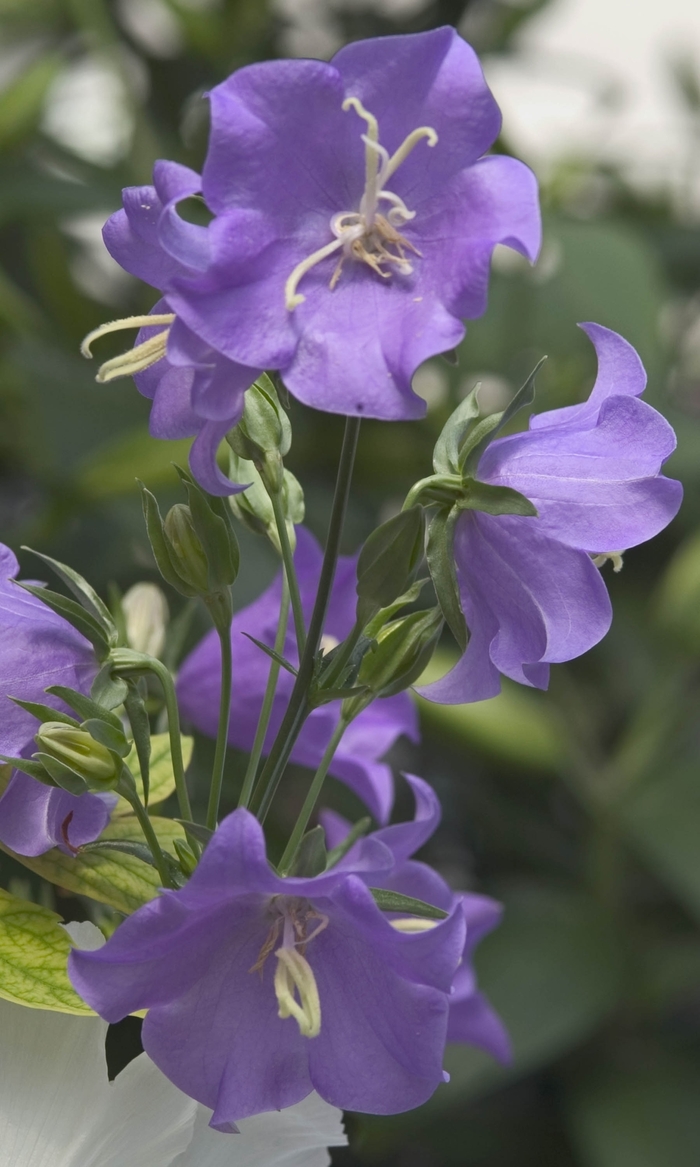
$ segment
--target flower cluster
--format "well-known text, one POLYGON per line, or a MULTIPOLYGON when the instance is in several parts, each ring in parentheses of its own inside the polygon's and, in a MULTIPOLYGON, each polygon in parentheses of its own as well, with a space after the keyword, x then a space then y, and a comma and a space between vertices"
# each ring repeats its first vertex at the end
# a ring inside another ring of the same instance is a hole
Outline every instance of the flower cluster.
POLYGON ((157 162, 152 186, 126 189, 123 208, 105 226, 105 243, 120 264, 161 293, 150 314, 104 325, 83 346, 127 325, 139 329, 134 349, 101 365, 98 381, 130 374, 151 403, 151 432, 164 439, 191 437, 190 472, 176 467, 185 498, 162 516, 156 498, 142 485, 145 524, 156 564, 176 603, 201 601, 213 627, 179 664, 183 638, 167 627, 169 602, 154 584, 142 584, 110 608, 75 570, 42 556, 71 595, 24 582, 12 551, 0 545, 0 844, 37 873, 121 913, 107 942, 72 947, 49 912, 25 941, 0 924, 4 944, 15 945, 11 999, 37 1006, 26 952, 41 941, 42 986, 55 1010, 94 1010, 109 1023, 144 1010, 143 1053, 109 1086, 105 1075, 103 1020, 19 1017, 29 1011, 0 1001, 4 1037, 22 1071, 3 1089, 0 1107, 0 1162, 35 1167, 34 1143, 57 1164, 237 1162, 325 1164, 327 1146, 341 1144, 337 1107, 385 1116, 419 1106, 442 1084, 446 1042, 469 1042, 503 1063, 512 1058, 508 1033, 476 981, 473 950, 500 919, 500 906, 486 895, 455 891, 417 855, 439 827, 438 796, 420 777, 405 775, 416 804, 412 821, 393 821, 394 777, 386 755, 398 739, 420 740, 410 688, 419 682, 446 625, 461 652, 449 675, 421 690, 434 702, 474 702, 497 694, 501 676, 545 689, 551 664, 580 656, 606 635, 613 613, 600 567, 664 529, 681 505, 681 486, 660 472, 676 441, 668 423, 641 398, 646 378, 638 356, 623 338, 596 323, 583 325, 598 354, 598 376, 588 401, 531 417, 527 431, 501 432, 534 395, 534 373, 504 413, 481 418, 476 391, 452 412, 434 448, 433 468, 351 556, 339 555, 361 417, 412 420, 425 411, 410 382, 420 363, 461 343, 466 321, 485 312, 490 255, 502 243, 535 260, 541 238, 535 179, 518 160, 491 152, 501 120, 473 50, 449 27, 413 36, 380 38, 348 45, 330 61, 277 61, 245 67, 210 92, 212 131, 202 176, 176 162, 157 162), (293 439, 283 386, 301 403, 345 416, 345 432, 324 549, 304 526, 303 488, 284 463, 293 439), (268 540, 282 567, 267 590, 233 614, 240 559, 236 522, 268 540), (291 761, 314 772, 282 847, 277 832, 296 795, 279 804, 273 833, 264 824, 291 761), (180 721, 216 742, 208 785, 189 775, 180 721), (344 783, 367 814, 352 823, 319 803, 327 774, 344 783), (225 766, 229 744, 249 755, 238 787, 225 766), (26 1105, 28 1081, 43 1113, 39 1143, 26 1105), (175 823, 161 816, 171 794, 179 804, 175 823), (75 1124, 76 1096, 90 1118, 75 1124), (60 1072, 68 1061, 79 1066, 70 1082, 60 1072), (219 465, 226 438, 229 475, 219 465))

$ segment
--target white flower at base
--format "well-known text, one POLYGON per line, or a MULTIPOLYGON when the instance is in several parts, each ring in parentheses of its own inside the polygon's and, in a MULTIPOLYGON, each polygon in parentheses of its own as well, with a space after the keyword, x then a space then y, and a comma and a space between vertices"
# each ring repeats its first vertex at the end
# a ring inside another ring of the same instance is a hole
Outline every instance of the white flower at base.
POLYGON ((178 1091, 144 1053, 132 1061, 111 1084, 108 1080, 105 1053, 106 1023, 97 1017, 83 1017, 29 1008, 0 1000, 0 1167, 172 1167, 325 1167, 330 1161, 326 1146, 345 1144, 340 1112, 314 1095, 288 1110, 261 1115, 240 1122, 240 1134, 223 1135, 208 1128, 211 1112, 178 1091))

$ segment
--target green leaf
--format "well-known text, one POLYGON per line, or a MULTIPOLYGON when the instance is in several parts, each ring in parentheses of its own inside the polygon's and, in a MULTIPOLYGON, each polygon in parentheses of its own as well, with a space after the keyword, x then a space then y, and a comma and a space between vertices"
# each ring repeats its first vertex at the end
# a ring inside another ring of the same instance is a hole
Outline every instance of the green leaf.
POLYGON ((92 1011, 79 997, 70 984, 66 969, 68 956, 73 946, 67 932, 60 925, 60 916, 36 904, 23 901, 0 889, 0 998, 27 1006, 80 1015, 91 1015, 92 1011))
POLYGON ((229 517, 230 513, 220 499, 207 495, 187 473, 176 467, 187 492, 190 511, 195 531, 205 555, 208 568, 208 587, 212 591, 231 586, 237 577, 240 564, 240 549, 229 517))
POLYGON ((134 747, 137 756, 141 778, 144 805, 148 807, 150 795, 150 766, 151 744, 150 722, 145 703, 138 690, 138 683, 131 679, 128 684, 128 690, 125 702, 126 711, 134 738, 134 747))
POLYGON ((433 458, 433 466, 436 474, 452 475, 460 473, 460 448, 473 420, 479 417, 478 386, 469 393, 452 414, 443 428, 434 449, 433 458))
POLYGON ((62 685, 54 685, 47 688, 46 692, 60 698, 78 714, 82 721, 95 719, 106 723, 116 731, 122 731, 122 723, 118 716, 92 699, 79 692, 62 685))
POLYGON ((427 919, 439 920, 447 918, 449 913, 423 901, 394 891, 370 887, 369 889, 377 905, 382 911, 395 912, 427 919))
POLYGON ((163 523, 156 497, 139 481, 142 497, 143 512, 149 540, 158 569, 164 580, 181 594, 187 597, 193 597, 197 595, 197 591, 183 580, 173 563, 163 527, 163 523))
POLYGON ((374 617, 379 610, 391 604, 410 584, 423 556, 424 532, 424 514, 422 506, 414 506, 392 517, 372 532, 361 549, 357 564, 357 621, 362 628, 374 617))
POLYGON ((90 584, 78 573, 68 566, 42 553, 36 551, 28 547, 22 548, 28 551, 52 568, 78 601, 95 619, 104 629, 112 643, 116 643, 116 627, 110 611, 90 584))
MULTIPOLYGON (((19 856, 0 843, 2 849, 27 868, 48 881, 75 894, 89 897, 126 914, 130 914, 158 895, 160 884, 158 873, 153 867, 132 855, 115 852, 111 854, 81 853, 75 856, 67 855, 57 848, 37 857, 19 856)), ((143 842, 143 836, 135 816, 115 816, 101 836, 102 841, 124 841, 143 842)), ((175 838, 185 838, 181 826, 170 819, 152 817, 151 822, 162 847, 167 851, 173 848, 175 838)))
POLYGON ((289 876, 312 878, 326 869, 327 861, 327 855, 325 841, 325 832, 323 826, 318 825, 306 833, 303 838, 293 864, 288 872, 289 876))
POLYGON ((535 397, 535 378, 547 357, 543 357, 503 412, 494 414, 486 418, 473 430, 461 451, 462 469, 465 474, 475 474, 481 457, 487 447, 519 410, 532 404, 535 397))
POLYGON ((104 659, 109 649, 109 640, 101 624, 93 617, 77 602, 69 598, 45 588, 18 581, 16 585, 34 596, 66 620, 93 644, 99 659, 104 659))
POLYGON ((45 785, 55 786, 55 784, 41 763, 35 760, 20 758, 14 758, 4 755, 0 755, 0 760, 6 763, 9 773, 14 768, 25 774, 26 774, 45 785))
POLYGON ((216 832, 202 824, 180 819, 173 820, 178 823, 183 827, 187 834, 206 846, 210 841, 216 832))
POLYGON ((121 727, 117 729, 102 719, 94 718, 84 722, 82 728, 88 732, 94 740, 103 745, 109 750, 124 758, 128 755, 132 747, 132 743, 127 739, 121 727))
POLYGON ((269 646, 260 640, 247 633, 243 632, 244 636, 255 644, 258 648, 292 675, 296 677, 298 670, 287 661, 284 657, 269 646))
POLYGON ((494 515, 510 514, 531 517, 535 517, 539 514, 533 503, 519 492, 509 487, 491 485, 472 479, 465 482, 465 494, 459 501, 457 505, 462 510, 475 510, 494 515))
POLYGON ((55 784, 75 796, 80 796, 88 791, 88 787, 84 778, 62 762, 43 752, 38 752, 34 757, 37 762, 41 764, 55 784))
POLYGON ((459 507, 443 508, 436 513, 429 525, 426 555, 431 577, 442 613, 462 653, 467 649, 468 633, 461 605, 454 553, 454 540, 455 526, 460 514, 459 507))
POLYGON ((9 697, 10 700, 28 712, 42 723, 53 721, 72 726, 74 728, 78 728, 80 724, 77 720, 45 704, 9 697))
POLYGON ((111 660, 107 660, 98 673, 91 687, 91 695, 94 700, 103 709, 113 710, 125 701, 128 690, 127 683, 120 677, 113 674, 113 665, 111 660))
MULTIPOLYGON (((164 802, 175 791, 175 780, 172 762, 169 733, 162 733, 151 736, 150 777, 150 788, 149 799, 151 808, 164 802)), ((139 797, 145 802, 143 786, 137 752, 134 746, 126 759, 126 764, 134 777, 139 797)), ((183 734, 181 741, 184 766, 186 770, 191 760, 194 739, 183 734)), ((121 797, 114 813, 120 815, 132 815, 131 806, 121 797)))
POLYGON ((130 855, 139 859, 143 862, 155 867, 156 865, 149 847, 144 843, 133 840, 112 840, 102 839, 85 845, 81 848, 80 855, 96 853, 101 854, 110 854, 116 852, 123 854, 130 855))

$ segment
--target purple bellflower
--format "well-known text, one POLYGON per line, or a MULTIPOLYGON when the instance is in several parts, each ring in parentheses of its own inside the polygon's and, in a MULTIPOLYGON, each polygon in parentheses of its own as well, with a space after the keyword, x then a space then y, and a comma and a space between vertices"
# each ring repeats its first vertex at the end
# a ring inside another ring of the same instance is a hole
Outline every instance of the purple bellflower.
MULTIPOLYGON (((430 786, 415 775, 405 774, 415 798, 416 809, 414 822, 393 824, 376 831, 372 837, 384 843, 392 852, 395 864, 390 871, 375 877, 375 886, 416 898, 449 912, 459 903, 464 916, 466 932, 462 959, 453 979, 446 1041, 477 1046, 505 1065, 512 1059, 510 1040, 502 1021, 478 987, 472 957, 479 941, 499 924, 502 914, 502 906, 489 897, 473 893, 455 894, 431 867, 410 857, 432 837, 439 824, 442 812, 436 794, 430 786)), ((329 850, 340 845, 349 833, 351 824, 333 811, 323 811, 321 817, 329 850)), ((398 927, 429 931, 434 925, 432 921, 413 918, 398 922, 398 927)), ((352 866, 359 856, 357 843, 340 862, 352 866)))
POLYGON ((596 349, 599 367, 596 382, 587 402, 533 416, 527 431, 495 439, 481 456, 477 473, 480 481, 517 490, 533 502, 539 516, 493 515, 466 510, 457 522, 454 548, 462 608, 471 636, 465 653, 447 676, 420 691, 426 698, 443 703, 463 703, 492 697, 500 691, 499 672, 525 685, 547 688, 550 664, 574 659, 595 645, 609 630, 613 610, 598 568, 609 558, 619 570, 621 552, 653 537, 673 520, 682 500, 682 484, 660 474, 661 466, 675 448, 675 434, 666 419, 639 398, 646 385, 646 374, 636 351, 622 337, 598 324, 581 325, 596 349))
POLYGON ((534 260, 541 240, 536 181, 525 165, 507 156, 483 156, 498 136, 501 119, 474 52, 450 27, 424 33, 371 39, 346 45, 329 63, 313 60, 277 60, 244 67, 210 92, 212 130, 200 188, 213 216, 206 242, 182 249, 189 271, 168 272, 166 297, 179 320, 217 352, 242 366, 280 370, 291 393, 306 404, 331 412, 388 419, 422 417, 426 403, 411 391, 411 378, 423 360, 458 345, 464 334, 462 319, 480 316, 485 308, 490 258, 495 245, 503 242, 534 260))
POLYGON ((107 1020, 114 1021, 137 1009, 148 1009, 143 1028, 143 1047, 166 1075, 186 1093, 213 1109, 212 1125, 221 1127, 258 1112, 291 1106, 314 1090, 340 1108, 383 1114, 404 1111, 424 1103, 444 1078, 442 1067, 452 982, 464 949, 466 925, 460 902, 452 903, 446 916, 424 931, 401 928, 378 908, 368 886, 389 873, 396 860, 388 845, 370 835, 339 865, 311 878, 277 876, 267 862, 262 827, 250 813, 241 808, 222 821, 186 888, 165 892, 125 921, 100 951, 72 953, 69 968, 73 984, 88 1003, 107 1020))
MULTIPOLYGON (((393 804, 393 780, 390 767, 379 760, 402 734, 414 741, 418 740, 417 714, 409 694, 403 693, 375 702, 349 725, 331 764, 329 773, 343 781, 358 795, 379 822, 386 822, 393 804)), ((247 752, 252 746, 270 667, 270 660, 243 632, 273 647, 280 607, 282 582, 281 573, 259 599, 235 615, 231 632, 234 666, 229 743, 247 752)), ((216 737, 220 688, 220 648, 218 634, 210 631, 182 664, 176 688, 182 714, 201 732, 216 737)), ((325 645, 331 647, 347 637, 355 622, 356 557, 340 557, 325 625, 325 645)), ((340 702, 334 702, 315 709, 308 718, 291 754, 291 761, 316 769, 338 722, 340 702)), ((314 537, 304 527, 298 527, 295 562, 306 621, 310 618, 321 568, 322 553, 314 537)), ((286 670, 281 670, 266 745, 268 751, 283 717, 294 680, 286 670)), ((289 628, 284 654, 293 665, 298 663, 295 635, 289 628)))
MULTIPOLYGON (((232 362, 193 333, 175 315, 167 298, 160 299, 151 310, 152 325, 147 317, 130 318, 97 328, 83 343, 83 355, 90 355, 90 346, 97 337, 125 327, 141 325, 134 349, 101 365, 97 380, 102 382, 132 374, 141 393, 152 401, 150 431, 155 438, 170 439, 195 436, 189 459, 193 475, 210 493, 222 495, 241 490, 223 475, 216 464, 216 451, 223 437, 240 419, 245 391, 261 371, 232 362)), ((201 191, 201 178, 195 171, 176 163, 161 160, 154 165, 154 185, 124 189, 122 209, 109 218, 102 233, 108 250, 124 269, 163 292, 176 281, 196 278, 210 263, 210 239, 206 228, 186 221, 177 213, 177 204, 201 191)))
MULTIPOLYGON (((0 545, 0 753, 13 757, 28 756, 35 750, 33 737, 38 727, 37 719, 8 699, 13 697, 66 708, 56 698, 45 693, 45 687, 60 684, 87 693, 98 668, 91 644, 65 620, 13 582, 20 568, 10 548, 0 545)), ((77 797, 61 789, 49 787, 26 775, 15 771, 0 801, 0 841, 22 855, 39 855, 57 844, 69 850, 95 839, 106 825, 114 799, 88 793, 77 797)))

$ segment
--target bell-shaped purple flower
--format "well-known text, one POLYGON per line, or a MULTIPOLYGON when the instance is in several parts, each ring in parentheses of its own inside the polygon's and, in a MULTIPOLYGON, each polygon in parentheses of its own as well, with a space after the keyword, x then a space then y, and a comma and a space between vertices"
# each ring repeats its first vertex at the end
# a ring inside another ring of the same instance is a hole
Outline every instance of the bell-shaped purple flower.
POLYGON ((465 511, 457 523, 454 548, 462 607, 471 636, 465 653, 447 676, 422 690, 424 697, 443 703, 469 702, 494 696, 500 689, 499 672, 525 685, 547 688, 550 663, 568 661, 587 651, 607 633, 612 617, 611 604, 598 568, 609 557, 619 567, 621 552, 653 537, 673 519, 682 501, 682 485, 659 472, 675 446, 675 434, 665 418, 639 398, 647 380, 638 354, 621 336, 597 324, 584 324, 598 355, 598 377, 587 402, 533 416, 527 431, 494 440, 481 456, 476 477, 485 483, 513 488, 531 500, 538 510, 537 518, 465 511))
MULTIPOLYGON (((482 1049, 500 1062, 507 1063, 511 1060, 511 1044, 505 1026, 478 986, 473 964, 473 953, 480 940, 499 924, 502 914, 502 906, 489 897, 469 892, 455 894, 433 868, 411 857, 432 837, 441 820, 441 808, 434 790, 416 775, 404 774, 415 797, 416 808, 414 821, 389 825, 379 830, 371 837, 389 848, 394 858, 394 865, 390 871, 374 877, 375 886, 419 899, 449 912, 459 905, 464 916, 466 929, 462 958, 453 978, 446 1041, 472 1045, 482 1049)), ((341 844, 349 832, 351 825, 335 812, 325 811, 321 815, 328 847, 332 848, 341 844)), ((341 861, 351 866, 357 862, 360 852, 356 844, 341 861)), ((431 921, 411 921, 412 926, 431 928, 431 921)))
MULTIPOLYGON (((358 795, 379 822, 387 821, 393 802, 393 781, 390 767, 380 760, 402 733, 415 742, 418 738, 417 715, 412 701, 406 692, 375 702, 349 725, 331 764, 329 773, 343 781, 358 795)), ((259 598, 234 616, 231 634, 234 666, 229 742, 240 749, 251 750, 270 667, 270 658, 247 637, 251 636, 273 648, 281 604, 281 573, 259 598)), ((181 712, 200 732, 216 737, 220 688, 220 649, 218 635, 212 630, 183 662, 176 685, 181 712)), ((350 633, 355 622, 356 588, 356 557, 340 557, 323 633, 329 646, 338 643, 350 633)), ((338 721, 339 701, 313 709, 292 751, 291 761, 316 769, 338 721)), ((323 555, 314 537, 306 529, 298 527, 295 561, 303 609, 308 623, 315 598, 323 555)), ((281 670, 266 745, 268 751, 285 712, 294 679, 286 670, 281 670)), ((293 665, 299 664, 294 631, 289 627, 284 654, 293 665)))
MULTIPOLYGON (((149 428, 154 437, 168 439, 196 436, 190 455, 190 466, 195 477, 210 493, 223 494, 239 491, 221 472, 216 465, 216 451, 223 437, 241 418, 244 393, 261 371, 230 361, 188 329, 175 315, 167 298, 160 299, 150 313, 161 322, 139 330, 134 350, 103 367, 102 380, 132 372, 140 392, 153 401, 149 428)), ((201 177, 195 172, 174 162, 158 161, 154 168, 154 185, 124 189, 122 210, 110 217, 103 232, 106 247, 124 269, 163 292, 177 279, 191 279, 207 268, 210 260, 210 243, 207 228, 186 221, 177 213, 177 204, 201 191, 201 177)))
MULTIPOLYGON (((13 582, 19 570, 17 559, 8 547, 0 545, 0 753, 13 757, 27 756, 34 752, 33 737, 38 727, 37 719, 8 699, 12 697, 66 708, 57 699, 45 693, 46 687, 59 684, 87 693, 98 668, 91 644, 66 621, 13 582)), ((76 797, 61 789, 45 786, 29 776, 15 771, 0 801, 0 840, 19 854, 39 855, 57 844, 70 850, 96 838, 105 826, 114 800, 91 794, 76 797)))
MULTIPOLYGON (((414 35, 377 38, 347 45, 328 63, 312 60, 271 61, 244 67, 210 92, 212 127, 201 190, 214 218, 206 230, 174 226, 176 191, 158 230, 171 260, 169 267, 150 257, 130 261, 136 228, 125 246, 106 236, 112 254, 128 268, 162 288, 177 318, 217 352, 243 366, 280 370, 288 388, 300 401, 330 412, 389 419, 422 417, 426 404, 411 390, 411 378, 423 360, 458 345, 464 334, 463 319, 480 316, 485 308, 490 258, 496 244, 505 243, 534 260, 541 240, 536 181, 525 165, 507 156, 485 156, 500 130, 500 113, 472 49, 449 27, 414 35)), ((128 216, 147 217, 134 194, 128 216)), ((141 226, 138 240, 150 238, 141 226)))
POLYGON ((427 931, 401 931, 379 910, 369 889, 395 863, 391 850, 376 838, 364 839, 353 859, 312 878, 278 877, 268 865, 261 824, 242 808, 221 823, 186 888, 166 892, 125 921, 100 951, 72 953, 69 973, 77 990, 105 1019, 114 1021, 137 1009, 148 1009, 143 1028, 144 1049, 177 1087, 214 1110, 212 1124, 220 1127, 255 1113, 294 1105, 314 1089, 334 1106, 371 1113, 396 1113, 422 1104, 443 1080, 442 1060, 447 1031, 450 988, 464 947, 465 919, 459 904, 427 931))

